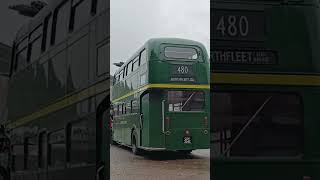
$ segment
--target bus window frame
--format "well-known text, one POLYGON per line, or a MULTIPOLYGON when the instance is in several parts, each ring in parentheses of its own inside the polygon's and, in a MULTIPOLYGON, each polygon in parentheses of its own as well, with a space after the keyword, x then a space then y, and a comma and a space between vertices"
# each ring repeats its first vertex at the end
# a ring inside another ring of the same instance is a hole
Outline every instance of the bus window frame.
POLYGON ((42 50, 43 42, 43 31, 44 27, 43 23, 41 23, 38 25, 29 33, 28 38, 28 48, 27 59, 27 63, 32 63, 37 61, 40 57, 43 52, 42 50), (35 60, 33 60, 31 62, 32 52, 33 44, 39 40, 40 46, 40 51, 38 57, 35 57, 35 60), (33 36, 33 33, 37 33, 36 36, 33 36), (41 34, 38 34, 39 33, 41 34))
POLYGON ((133 63, 133 60, 132 60, 128 62, 126 66, 127 67, 126 70, 126 76, 130 75, 132 73, 132 69, 133 65, 132 67, 133 63), (132 68, 129 68, 129 66, 130 64, 131 66, 130 67, 132 68))
POLYGON ((169 44, 165 43, 160 45, 160 52, 161 58, 162 60, 173 61, 180 61, 182 60, 188 62, 204 62, 203 51, 202 53, 202 48, 196 45, 192 45, 178 44, 169 44), (192 59, 176 58, 170 58, 165 55, 165 49, 166 47, 170 47, 185 48, 191 48, 196 50, 197 54, 197 59, 192 59))
POLYGON ((138 70, 140 66, 139 63, 140 65, 140 54, 138 55, 134 58, 133 57, 132 64, 132 72, 134 72, 138 70), (137 68, 135 70, 134 68, 135 66, 133 65, 137 64, 137 68))
POLYGON ((139 54, 139 67, 142 65, 143 65, 147 63, 148 59, 147 56, 148 58, 146 48, 145 48, 141 50, 139 54), (146 59, 144 63, 142 64, 141 65, 141 59, 142 55, 141 57, 142 53, 144 53, 145 51, 145 59, 146 59))
MULTIPOLYGON (((18 56, 19 58, 18 54, 19 54, 23 51, 27 49, 27 55, 28 53, 28 36, 26 36, 23 38, 17 43, 16 44, 14 57, 14 61, 13 70, 15 73, 21 70, 20 68, 19 70, 19 65, 18 56), (22 47, 19 45, 23 45, 22 47), (27 44, 24 44, 25 43, 27 44)), ((26 58, 26 63, 27 61, 27 60, 26 58)), ((28 54, 26 57, 27 58, 28 54)))
POLYGON ((52 24, 53 24, 52 22, 53 16, 51 12, 44 18, 43 25, 42 40, 41 51, 42 53, 46 51, 47 47, 47 45, 48 39, 50 42, 50 38, 47 37, 51 37, 52 31, 52 24), (49 31, 48 32, 50 25, 49 23, 50 21, 51 18, 51 31, 50 29, 51 34, 48 33, 49 31))
MULTIPOLYGON (((228 89, 230 88, 225 89, 225 88, 214 89, 210 91, 210 102, 211 100, 211 93, 254 93, 258 94, 260 93, 280 95, 295 95, 299 100, 301 108, 302 119, 301 120, 299 126, 301 129, 301 135, 302 133, 301 142, 301 151, 299 155, 293 156, 240 156, 224 156, 219 154, 218 156, 213 156, 211 157, 215 159, 230 160, 244 160, 253 161, 261 159, 265 160, 266 158, 272 160, 283 160, 281 159, 290 160, 301 160, 305 154, 305 103, 303 95, 301 92, 293 91, 289 91, 286 89, 279 91, 275 91, 266 89, 256 90, 248 90, 249 86, 245 86, 245 89, 241 89, 244 87, 236 88, 232 88, 232 90, 228 89)), ((213 106, 212 102, 210 106, 210 111, 212 110, 213 106)), ((209 133, 213 135, 213 130, 209 133)), ((210 143, 211 145, 212 140, 211 138, 210 143)), ((210 117, 214 119, 214 116, 210 117)))
POLYGON ((180 90, 176 89, 171 89, 173 90, 166 90, 164 91, 166 102, 167 107, 166 110, 169 113, 202 113, 206 112, 206 94, 205 90, 194 89, 188 90, 184 89, 180 90), (169 91, 182 91, 187 92, 185 91, 194 92, 201 92, 203 95, 203 99, 204 99, 203 103, 203 107, 202 110, 198 111, 169 111, 169 104, 168 95, 169 91))

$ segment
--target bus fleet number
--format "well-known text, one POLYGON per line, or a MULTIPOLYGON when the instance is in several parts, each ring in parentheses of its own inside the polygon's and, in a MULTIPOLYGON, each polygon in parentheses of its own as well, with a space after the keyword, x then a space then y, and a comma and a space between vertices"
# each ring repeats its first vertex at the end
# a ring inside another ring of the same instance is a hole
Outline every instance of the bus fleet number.
POLYGON ((180 66, 177 68, 177 72, 180 74, 188 74, 189 70, 187 66, 180 66))
POLYGON ((216 30, 221 32, 222 36, 227 36, 225 35, 232 36, 239 36, 239 34, 244 37, 248 35, 249 31, 249 22, 247 17, 245 16, 236 16, 230 15, 228 16, 221 16, 221 17, 217 25, 216 30))

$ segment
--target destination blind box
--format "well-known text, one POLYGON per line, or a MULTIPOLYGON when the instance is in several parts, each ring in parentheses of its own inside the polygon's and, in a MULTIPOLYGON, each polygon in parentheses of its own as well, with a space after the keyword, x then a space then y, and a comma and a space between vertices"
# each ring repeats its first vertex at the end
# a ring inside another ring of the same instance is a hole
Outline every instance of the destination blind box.
POLYGON ((243 64, 264 65, 270 65, 277 64, 278 62, 278 56, 276 52, 275 51, 265 50, 233 50, 235 49, 227 50, 222 49, 224 50, 218 49, 220 50, 213 50, 211 55, 211 59, 212 63, 217 64, 243 64))

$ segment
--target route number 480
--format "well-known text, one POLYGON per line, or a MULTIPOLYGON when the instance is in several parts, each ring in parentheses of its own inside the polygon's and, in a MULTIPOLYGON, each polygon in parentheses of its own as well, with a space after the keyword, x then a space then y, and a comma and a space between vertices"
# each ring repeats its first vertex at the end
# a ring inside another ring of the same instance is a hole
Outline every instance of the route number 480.
POLYGON ((181 74, 188 74, 189 70, 187 66, 179 66, 177 69, 178 73, 181 74))
POLYGON ((229 36, 239 36, 240 33, 240 36, 247 36, 249 31, 249 22, 247 17, 245 16, 235 16, 231 15, 229 16, 221 16, 221 17, 216 28, 216 30, 221 32, 222 36, 228 35, 229 36))

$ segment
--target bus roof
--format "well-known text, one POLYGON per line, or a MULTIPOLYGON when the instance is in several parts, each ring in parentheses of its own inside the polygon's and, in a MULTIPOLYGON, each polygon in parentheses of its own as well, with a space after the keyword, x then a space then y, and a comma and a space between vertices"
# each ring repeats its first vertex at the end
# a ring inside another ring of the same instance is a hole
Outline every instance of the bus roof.
POLYGON ((141 47, 127 60, 125 62, 115 73, 116 74, 125 66, 129 63, 128 62, 137 56, 137 54, 139 54, 142 49, 147 48, 152 49, 155 47, 159 47, 159 45, 164 44, 175 44, 186 45, 197 46, 201 48, 201 49, 205 49, 205 47, 202 43, 195 41, 186 39, 178 38, 151 38, 141 47))

